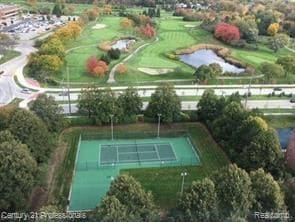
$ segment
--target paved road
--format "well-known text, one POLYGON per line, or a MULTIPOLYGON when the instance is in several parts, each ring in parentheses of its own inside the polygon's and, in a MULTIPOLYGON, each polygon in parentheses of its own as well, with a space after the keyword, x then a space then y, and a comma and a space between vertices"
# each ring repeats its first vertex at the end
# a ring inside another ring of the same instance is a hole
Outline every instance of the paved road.
MULTIPOLYGON (((255 108, 264 109, 294 109, 295 107, 295 103, 290 103, 289 100, 248 100, 247 105, 247 107, 251 109, 255 108)), ((182 110, 194 110, 198 109, 196 107, 198 103, 197 101, 184 101, 180 104, 182 105, 182 110)), ((65 114, 69 114, 69 105, 67 104, 62 104, 61 107, 62 107, 65 114)), ((71 108, 72 113, 77 113, 78 111, 77 104, 73 104, 72 103, 71 108)), ((143 102, 143 110, 147 109, 148 102, 143 102)), ((242 101, 242 104, 245 105, 245 101, 242 101)))
POLYGON ((19 67, 24 66, 27 62, 27 57, 31 52, 36 51, 36 49, 32 47, 33 43, 32 41, 23 41, 19 43, 19 45, 14 49, 17 51, 21 52, 21 55, 5 63, 0 65, 0 70, 5 72, 0 76, 0 106, 6 104, 10 102, 15 98, 19 98, 24 99, 29 97, 31 95, 27 94, 23 94, 21 91, 21 88, 15 83, 14 79, 14 75, 16 71, 19 67))
MULTIPOLYGON (((176 87, 176 94, 179 96, 202 96, 202 95, 207 88, 198 88, 196 85, 195 88, 189 89, 177 89, 176 87)), ((243 95, 248 92, 248 90, 247 86, 241 86, 241 88, 218 89, 214 89, 214 90, 217 95, 230 95, 234 93, 239 92, 240 95, 243 95)), ((252 95, 267 95, 273 92, 274 92, 273 87, 263 88, 254 88, 249 89, 249 93, 250 91, 252 95)), ((155 91, 155 89, 138 89, 138 92, 141 97, 150 97, 155 91)), ((57 101, 63 101, 68 98, 64 96, 61 96, 57 93, 48 92, 47 94, 53 96, 54 96, 57 101)), ((79 92, 72 92, 71 95, 71 100, 73 101, 77 100, 80 94, 79 92)), ((293 88, 285 88, 283 91, 285 94, 289 94, 291 93, 295 94, 295 89, 293 88)), ((115 91, 118 94, 123 92, 123 90, 120 89, 115 91)), ((282 91, 274 91, 276 95, 279 95, 282 91)))

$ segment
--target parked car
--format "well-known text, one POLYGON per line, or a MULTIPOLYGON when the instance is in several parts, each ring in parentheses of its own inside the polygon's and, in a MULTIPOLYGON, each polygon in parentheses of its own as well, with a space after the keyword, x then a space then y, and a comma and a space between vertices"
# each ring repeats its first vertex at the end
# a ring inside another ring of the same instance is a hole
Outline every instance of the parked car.
POLYGON ((24 88, 20 91, 25 94, 30 94, 31 92, 31 90, 27 88, 24 88))
POLYGON ((0 75, 1 75, 5 72, 3 71, 4 70, 0 71, 0 75))
POLYGON ((276 87, 272 89, 275 91, 282 91, 282 88, 276 87))
POLYGON ((295 98, 291 98, 293 99, 290 99, 290 103, 295 103, 295 98))

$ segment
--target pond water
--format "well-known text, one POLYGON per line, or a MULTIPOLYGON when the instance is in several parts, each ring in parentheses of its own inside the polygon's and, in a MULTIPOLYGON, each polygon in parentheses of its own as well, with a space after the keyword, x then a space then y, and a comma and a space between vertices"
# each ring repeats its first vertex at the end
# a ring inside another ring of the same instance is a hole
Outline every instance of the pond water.
POLYGON ((213 50, 201 49, 203 50, 198 50, 190 54, 184 54, 179 56, 180 60, 181 61, 194 67, 197 68, 202 65, 208 65, 213 63, 217 63, 223 68, 223 72, 228 72, 237 73, 237 74, 242 72, 246 69, 240 68, 239 68, 227 62, 222 58, 216 54, 213 50))
POLYGON ((113 50, 114 49, 124 50, 127 49, 129 45, 135 42, 135 40, 133 39, 122 39, 120 40, 119 40, 115 43, 112 45, 113 50))
POLYGON ((281 129, 276 129, 278 136, 280 144, 283 150, 284 148, 284 151, 287 147, 290 139, 291 134, 294 129, 292 128, 279 128, 281 129))

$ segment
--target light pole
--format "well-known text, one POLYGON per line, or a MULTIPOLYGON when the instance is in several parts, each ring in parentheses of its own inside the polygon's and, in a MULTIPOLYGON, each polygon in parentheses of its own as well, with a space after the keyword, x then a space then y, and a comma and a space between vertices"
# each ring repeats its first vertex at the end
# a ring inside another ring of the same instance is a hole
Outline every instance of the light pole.
POLYGON ((112 114, 110 114, 111 122, 111 136, 112 140, 114 140, 113 131, 113 119, 114 115, 112 114))
POLYGON ((69 113, 71 116, 72 111, 71 113, 71 101, 70 94, 69 79, 69 72, 68 67, 66 67, 67 77, 67 89, 68 87, 67 91, 68 97, 68 101, 69 113))
POLYGON ((157 136, 159 139, 160 135, 160 124, 161 118, 161 114, 158 113, 157 116, 158 114, 158 131, 157 136))
POLYGON ((184 182, 185 176, 189 175, 188 174, 187 172, 183 172, 181 173, 182 179, 181 192, 181 196, 183 194, 184 182))
POLYGON ((245 103, 245 107, 247 110, 248 95, 249 97, 251 86, 252 78, 250 78, 250 80, 248 88, 246 95, 245 103))

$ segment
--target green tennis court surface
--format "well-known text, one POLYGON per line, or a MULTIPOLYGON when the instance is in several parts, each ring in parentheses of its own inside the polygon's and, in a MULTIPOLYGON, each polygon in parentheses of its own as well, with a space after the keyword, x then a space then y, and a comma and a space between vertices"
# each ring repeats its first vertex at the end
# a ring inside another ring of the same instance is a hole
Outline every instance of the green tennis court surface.
POLYGON ((78 148, 75 168, 70 195, 70 201, 68 209, 70 211, 89 210, 94 209, 105 195, 109 188, 111 181, 119 174, 121 169, 158 167, 196 165, 201 164, 195 148, 188 137, 182 136, 183 137, 165 138, 133 139, 103 140, 81 140, 78 148))

